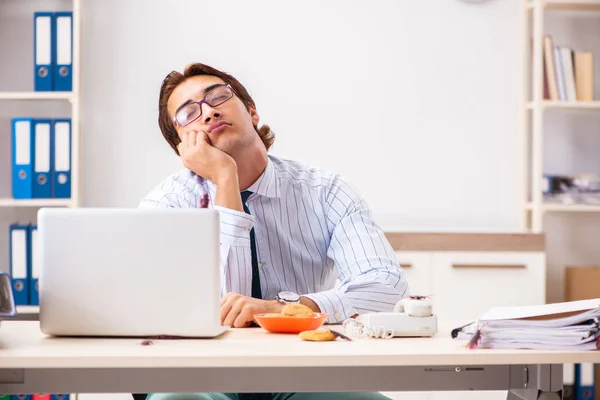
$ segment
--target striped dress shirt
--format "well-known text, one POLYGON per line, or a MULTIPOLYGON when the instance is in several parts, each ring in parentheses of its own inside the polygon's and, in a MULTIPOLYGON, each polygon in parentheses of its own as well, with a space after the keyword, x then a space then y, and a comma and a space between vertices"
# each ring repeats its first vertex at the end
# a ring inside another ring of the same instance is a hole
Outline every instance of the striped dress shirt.
POLYGON ((251 296, 252 274, 250 231, 254 226, 262 294, 263 299, 275 299, 279 291, 291 291, 312 299, 328 317, 328 323, 339 323, 356 314, 391 310, 400 299, 409 295, 408 284, 393 251, 382 230, 372 219, 368 206, 357 190, 337 174, 269 155, 265 171, 248 190, 253 192, 247 203, 250 214, 214 205, 216 185, 186 169, 168 177, 151 191, 140 203, 140 208, 198 208, 208 194, 209 207, 218 211, 220 216, 220 235, 221 293, 234 292, 247 296, 251 296))

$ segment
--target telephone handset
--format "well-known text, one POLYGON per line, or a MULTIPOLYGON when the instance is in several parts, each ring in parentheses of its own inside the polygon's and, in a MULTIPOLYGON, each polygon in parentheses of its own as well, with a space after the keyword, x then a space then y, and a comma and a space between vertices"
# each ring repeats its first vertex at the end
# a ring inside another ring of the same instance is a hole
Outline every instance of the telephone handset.
POLYGON ((437 334, 437 317, 433 312, 433 305, 431 299, 426 296, 409 296, 399 301, 391 312, 378 312, 362 314, 354 319, 349 319, 344 322, 344 327, 349 336, 365 336, 386 338, 399 337, 429 337, 437 334))

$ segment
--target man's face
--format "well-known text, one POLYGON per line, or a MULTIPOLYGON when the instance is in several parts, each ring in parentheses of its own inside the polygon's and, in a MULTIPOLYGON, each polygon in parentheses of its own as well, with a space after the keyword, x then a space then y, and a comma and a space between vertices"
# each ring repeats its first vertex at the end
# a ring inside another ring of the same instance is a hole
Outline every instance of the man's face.
MULTIPOLYGON (((201 115, 192 122, 184 126, 176 123, 175 127, 180 137, 185 132, 202 131, 206 132, 211 144, 217 148, 233 156, 236 150, 252 142, 257 134, 253 126, 258 124, 259 118, 255 110, 251 107, 249 113, 241 100, 233 92, 233 97, 229 98, 230 91, 222 85, 226 83, 218 77, 205 75, 191 77, 176 87, 168 100, 167 107, 170 118, 177 114, 181 121, 185 120, 188 111, 195 107, 185 104, 201 101, 205 99, 211 104, 222 103, 218 105, 211 106, 205 102, 201 104, 201 115)), ((189 114, 192 118, 196 115, 189 114)))

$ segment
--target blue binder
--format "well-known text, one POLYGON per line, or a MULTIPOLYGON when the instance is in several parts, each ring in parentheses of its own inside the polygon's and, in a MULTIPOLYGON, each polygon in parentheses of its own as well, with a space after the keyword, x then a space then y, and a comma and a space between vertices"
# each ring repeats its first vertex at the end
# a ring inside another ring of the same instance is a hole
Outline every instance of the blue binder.
POLYGON ((51 180, 50 176, 51 164, 51 120, 47 119, 33 119, 34 148, 34 166, 33 189, 33 198, 51 198, 51 180))
POLYGON ((31 400, 32 396, 30 395, 23 394, 20 394, 16 395, 12 395, 12 399, 10 400, 31 400))
POLYGON ((68 394, 54 394, 51 396, 51 400, 68 400, 70 399, 70 395, 68 394))
POLYGON ((52 12, 34 12, 34 87, 35 91, 53 91, 53 55, 54 51, 53 26, 54 21, 52 12))
POLYGON ((54 57, 55 63, 53 71, 54 87, 54 91, 72 91, 72 69, 73 45, 72 12, 55 12, 53 24, 55 43, 54 48, 54 57))
POLYGON ((575 396, 576 400, 594 400, 595 396, 595 372, 593 363, 582 363, 580 364, 576 364, 575 368, 576 384, 575 386, 576 390, 576 394, 575 396))
POLYGON ((32 118, 14 118, 12 121, 12 194, 14 199, 30 199, 33 195, 33 157, 34 155, 32 118))
POLYGON ((71 146, 72 140, 71 119, 55 119, 53 122, 52 137, 51 141, 52 145, 51 157, 53 161, 51 170, 52 182, 52 197, 57 198, 71 198, 71 146))
POLYGON ((28 271, 30 270, 29 261, 29 226, 16 224, 11 224, 9 230, 9 248, 10 272, 12 283, 12 289, 15 302, 15 305, 28 305, 29 301, 29 276, 28 271))
POLYGON ((30 268, 28 272, 29 280, 29 305, 39 305, 39 279, 40 265, 38 243, 37 236, 38 238, 38 232, 37 225, 30 225, 28 231, 28 240, 30 245, 29 247, 28 256, 30 261, 29 264, 30 268))

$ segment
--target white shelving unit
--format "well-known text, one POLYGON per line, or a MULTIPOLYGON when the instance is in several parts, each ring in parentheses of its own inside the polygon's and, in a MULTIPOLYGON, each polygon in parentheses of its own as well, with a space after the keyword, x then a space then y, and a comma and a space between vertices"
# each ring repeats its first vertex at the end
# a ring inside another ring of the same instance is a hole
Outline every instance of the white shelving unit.
POLYGON ((0 100, 10 100, 14 101, 21 100, 68 100, 70 101, 76 99, 75 92, 0 92, 0 100))
MULTIPOLYGON (((73 28, 72 32, 72 92, 61 92, 53 91, 47 92, 25 91, 2 91, 0 87, 0 103, 30 101, 55 101, 66 102, 70 103, 71 126, 71 199, 26 199, 0 198, 0 208, 15 208, 70 207, 76 207, 80 205, 80 136, 80 67, 81 7, 81 0, 71 0, 73 14, 72 19, 73 28)), ((17 306, 17 320, 37 320, 39 316, 39 306, 17 306)), ((74 393, 69 395, 72 400, 77 399, 78 395, 74 393)), ((51 11, 50 6, 43 10, 40 1, 40 11, 51 11)))
MULTIPOLYGON (((544 101, 539 105, 543 109, 569 109, 592 110, 600 110, 600 101, 586 102, 579 102, 557 101, 544 101)), ((526 106, 528 110, 535 110, 535 103, 529 101, 526 106)))
POLYGON ((521 123, 523 154, 523 170, 526 174, 523 190, 523 206, 524 216, 523 231, 537 233, 543 232, 543 222, 544 214, 548 212, 600 212, 600 205, 574 204, 557 204, 544 202, 542 185, 543 177, 543 166, 544 116, 545 112, 559 112, 573 110, 581 110, 589 112, 600 112, 600 101, 550 101, 543 98, 544 77, 543 44, 545 14, 549 12, 567 12, 571 11, 586 12, 597 12, 600 22, 600 0, 522 0, 522 25, 521 36, 523 67, 523 85, 521 115, 521 123))
POLYGON ((545 9, 552 10, 579 11, 600 10, 600 2, 597 0, 575 0, 571 1, 567 0, 530 0, 526 2, 526 7, 531 10, 537 6, 537 3, 541 3, 545 9))
MULTIPOLYGON (((0 87, 0 104, 10 102, 68 102, 70 106, 71 130, 71 199, 58 199, 54 198, 44 199, 26 199, 0 198, 0 207, 13 209, 26 207, 31 209, 46 207, 80 207, 81 190, 80 181, 80 143, 81 139, 80 126, 80 78, 81 54, 81 0, 64 1, 64 4, 71 3, 72 23, 72 92, 66 92, 50 91, 46 92, 26 91, 2 91, 0 87)), ((39 306, 31 305, 17 306, 17 320, 39 320, 39 306)), ((39 11, 52 11, 52 3, 45 7, 43 1, 39 1, 39 11)), ((75 393, 70 393, 71 400, 75 400, 80 396, 75 393)), ((3 173, 10 173, 10 170, 3 173)))
POLYGON ((71 199, 27 199, 23 200, 10 198, 0 198, 0 207, 31 207, 35 208, 48 207, 79 207, 81 195, 80 178, 80 107, 80 71, 81 7, 81 0, 71 0, 73 16, 72 57, 72 92, 38 92, 32 91, 14 92, 0 92, 0 101, 69 101, 71 109, 71 199))
POLYGON ((69 199, 22 199, 4 198, 0 198, 0 207, 73 207, 74 205, 73 200, 69 199))
MULTIPOLYGON (((542 208, 543 212, 600 212, 600 205, 584 204, 567 204, 543 203, 542 208)), ((528 202, 527 207, 528 210, 533 210, 533 205, 528 202)))

